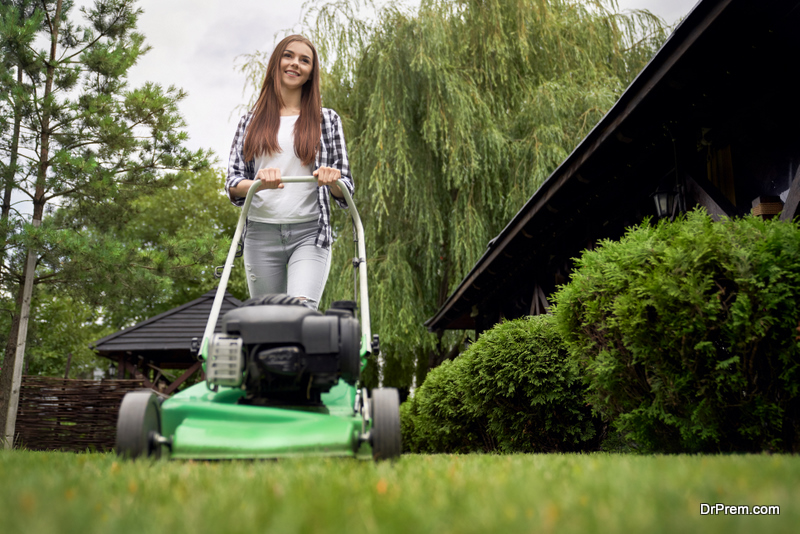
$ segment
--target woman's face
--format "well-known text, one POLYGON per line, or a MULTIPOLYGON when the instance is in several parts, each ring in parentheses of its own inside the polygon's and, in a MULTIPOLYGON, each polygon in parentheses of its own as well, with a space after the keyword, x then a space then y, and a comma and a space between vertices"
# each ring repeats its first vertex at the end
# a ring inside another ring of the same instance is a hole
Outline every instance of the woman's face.
POLYGON ((313 52, 309 46, 302 42, 298 41, 293 41, 287 45, 282 55, 280 63, 280 73, 282 86, 289 89, 299 89, 309 78, 313 69, 313 52))

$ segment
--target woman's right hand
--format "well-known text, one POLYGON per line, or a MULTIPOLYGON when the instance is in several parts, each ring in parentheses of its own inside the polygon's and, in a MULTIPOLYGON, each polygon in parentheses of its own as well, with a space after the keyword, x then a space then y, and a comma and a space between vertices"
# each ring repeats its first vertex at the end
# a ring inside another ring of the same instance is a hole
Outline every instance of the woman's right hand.
POLYGON ((262 184, 260 189, 283 189, 284 185, 281 181, 280 170, 276 168, 265 168, 259 170, 256 176, 256 180, 260 180, 262 184))

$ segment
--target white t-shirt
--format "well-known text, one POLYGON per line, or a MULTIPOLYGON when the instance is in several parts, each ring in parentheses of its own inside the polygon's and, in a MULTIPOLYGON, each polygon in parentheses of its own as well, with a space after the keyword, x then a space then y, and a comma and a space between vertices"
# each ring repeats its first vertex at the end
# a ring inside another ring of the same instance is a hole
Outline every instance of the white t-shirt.
MULTIPOLYGON (((283 224, 306 222, 318 219, 319 214, 317 186, 315 182, 284 184, 284 189, 262 189, 254 195, 248 215, 249 219, 262 223, 283 224)), ((293 131, 295 123, 299 116, 281 116, 277 141, 282 151, 269 156, 262 155, 255 158, 255 173, 264 168, 279 168, 282 176, 308 176, 313 173, 312 165, 304 165, 295 153, 293 141, 293 131)))

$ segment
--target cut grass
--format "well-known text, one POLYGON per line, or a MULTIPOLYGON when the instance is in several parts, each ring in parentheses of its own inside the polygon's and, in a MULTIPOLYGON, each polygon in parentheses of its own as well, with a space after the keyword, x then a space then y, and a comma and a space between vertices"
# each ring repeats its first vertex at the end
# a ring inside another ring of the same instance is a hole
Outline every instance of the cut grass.
POLYGON ((0 451, 0 529, 4 534, 93 533, 215 533, 422 532, 441 533, 532 532, 796 532, 800 519, 800 457, 779 455, 694 456, 574 455, 406 455, 393 464, 340 459, 300 459, 253 462, 120 462, 114 455, 0 451), (723 503, 727 505, 780 505, 780 516, 700 516, 700 503, 723 503))

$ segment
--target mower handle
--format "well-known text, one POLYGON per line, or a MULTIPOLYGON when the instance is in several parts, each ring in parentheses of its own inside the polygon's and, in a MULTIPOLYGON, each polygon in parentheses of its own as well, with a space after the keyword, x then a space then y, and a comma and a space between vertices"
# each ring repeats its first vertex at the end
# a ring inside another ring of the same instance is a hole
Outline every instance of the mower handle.
MULTIPOLYGON (((209 339, 213 334, 219 315, 238 246, 253 196, 261 184, 260 180, 255 180, 248 190, 222 274, 203 337, 200 354, 206 356, 209 339)), ((367 277, 366 252, 363 226, 358 212, 347 188, 341 186, 341 190, 356 228, 358 243, 358 263, 359 273, 362 344, 362 350, 366 344, 367 352, 372 352, 371 345, 371 332, 367 277)), ((313 176, 286 176, 281 178, 282 183, 309 183, 316 182, 317 178, 313 176)))

